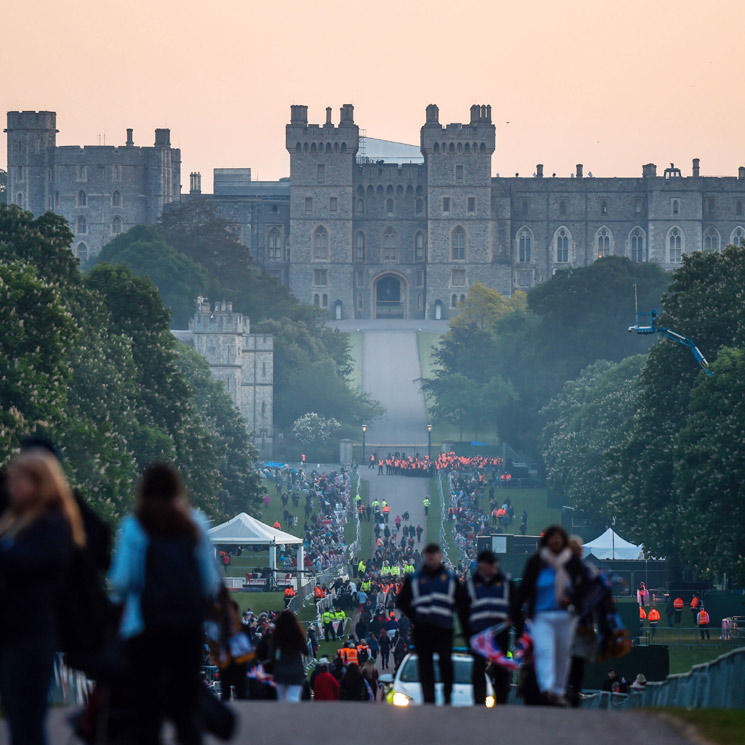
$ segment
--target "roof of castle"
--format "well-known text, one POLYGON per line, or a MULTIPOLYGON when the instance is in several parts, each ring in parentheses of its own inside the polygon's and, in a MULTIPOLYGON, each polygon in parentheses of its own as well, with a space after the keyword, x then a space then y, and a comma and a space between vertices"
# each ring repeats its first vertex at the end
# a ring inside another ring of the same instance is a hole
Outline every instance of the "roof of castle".
POLYGON ((403 164, 408 163, 423 163, 424 159, 419 146, 364 136, 360 138, 360 148, 358 154, 358 160, 363 159, 367 162, 383 161, 387 163, 403 164))

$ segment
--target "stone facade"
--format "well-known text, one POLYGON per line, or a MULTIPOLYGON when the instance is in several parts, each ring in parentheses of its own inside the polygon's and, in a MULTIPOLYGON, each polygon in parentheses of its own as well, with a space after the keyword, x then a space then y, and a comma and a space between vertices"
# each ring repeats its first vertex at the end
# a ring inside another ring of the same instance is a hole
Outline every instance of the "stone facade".
POLYGON ((480 281, 506 295, 547 280, 558 268, 585 266, 604 254, 616 254, 674 269, 685 252, 720 249, 745 238, 745 166, 733 177, 704 177, 695 158, 690 177, 671 165, 659 176, 655 164, 643 165, 641 178, 594 178, 578 165, 573 178, 546 176, 540 163, 531 178, 491 176, 496 136, 490 106, 472 105, 468 123, 440 125, 438 106, 428 105, 420 135, 420 157, 406 163, 406 146, 397 145, 392 160, 369 158, 350 104, 343 105, 336 125, 328 108, 324 125, 309 123, 307 106, 292 106, 285 139, 291 162, 291 177, 275 182, 252 182, 249 168, 216 169, 214 194, 201 194, 201 175, 191 173, 189 194, 179 195, 180 152, 170 148, 168 130, 157 130, 154 148, 134 148, 130 134, 126 147, 55 148, 56 120, 53 112, 9 112, 8 121, 9 199, 38 213, 50 208, 67 217, 76 233, 75 251, 97 253, 113 234, 138 222, 154 222, 164 208, 181 200, 205 199, 235 225, 236 235, 249 247, 256 262, 290 289, 301 302, 314 303, 340 318, 450 318, 474 281, 480 281), (87 233, 77 231, 82 216, 87 233), (85 191, 86 205, 80 205, 80 191, 85 191))
POLYGON ((155 223, 165 205, 178 200, 181 192, 180 175, 180 151, 170 146, 170 129, 156 129, 153 147, 134 146, 132 130, 127 130, 126 144, 122 147, 106 146, 56 146, 56 112, 11 111, 7 115, 8 180, 8 200, 38 215, 48 210, 58 213, 67 219, 74 234, 73 250, 83 261, 97 254, 105 244, 118 234, 140 223, 155 223))
POLYGON ((241 314, 233 312, 231 302, 222 301, 212 306, 207 302, 200 299, 195 316, 190 322, 188 331, 173 331, 174 335, 180 340, 193 346, 197 352, 205 358, 215 379, 223 381, 227 391, 245 420, 253 441, 263 457, 270 457, 272 453, 273 433, 273 341, 272 335, 250 334, 250 320, 241 314))

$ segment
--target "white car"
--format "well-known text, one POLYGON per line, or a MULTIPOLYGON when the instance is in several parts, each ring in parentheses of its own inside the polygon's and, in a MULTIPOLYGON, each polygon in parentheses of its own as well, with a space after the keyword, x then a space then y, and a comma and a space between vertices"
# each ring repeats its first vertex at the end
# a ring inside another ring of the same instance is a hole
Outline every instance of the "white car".
MULTIPOLYGON (((404 658, 395 675, 385 674, 379 676, 379 683, 389 686, 385 700, 399 707, 423 704, 423 697, 418 668, 418 657, 416 653, 410 653, 404 658)), ((460 707, 474 705, 472 678, 473 659, 470 654, 452 653, 454 672, 454 681, 451 704, 460 707)), ((444 687, 440 675, 438 656, 435 654, 435 697, 437 705, 444 705, 444 687)), ((485 674, 487 695, 486 705, 489 709, 495 705, 494 691, 489 678, 485 674)))

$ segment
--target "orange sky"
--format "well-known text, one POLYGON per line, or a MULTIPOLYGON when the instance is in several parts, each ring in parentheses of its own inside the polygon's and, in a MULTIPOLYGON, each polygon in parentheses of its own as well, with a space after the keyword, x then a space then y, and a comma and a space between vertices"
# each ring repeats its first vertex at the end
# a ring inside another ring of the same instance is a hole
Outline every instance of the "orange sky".
MULTIPOLYGON (((252 0, 28 0, 3 4, 0 16, 3 37, 1 110, 50 109, 58 111, 58 144, 96 144, 105 132, 107 144, 123 144, 127 126, 135 129, 135 143, 152 145, 155 127, 171 127, 173 144, 182 149, 182 185, 188 190, 188 172, 201 170, 205 191, 210 190, 213 167, 252 167, 254 178, 273 179, 289 174, 289 157, 284 148, 284 129, 292 102, 310 105, 310 120, 323 123, 325 106, 333 106, 335 123, 341 103, 354 103, 356 122, 372 136, 417 144, 426 104, 438 103, 441 123, 466 120, 471 103, 491 103, 498 136, 493 173, 531 175, 537 162, 545 163, 546 173, 567 176, 579 161, 596 176, 639 176, 642 163, 675 161, 688 176, 692 157, 701 157, 702 175, 734 175, 745 160, 745 98, 743 94, 745 6, 744 0, 564 0, 428 0, 337 0, 252 0)), ((0 167, 7 161, 3 145, 0 167)))

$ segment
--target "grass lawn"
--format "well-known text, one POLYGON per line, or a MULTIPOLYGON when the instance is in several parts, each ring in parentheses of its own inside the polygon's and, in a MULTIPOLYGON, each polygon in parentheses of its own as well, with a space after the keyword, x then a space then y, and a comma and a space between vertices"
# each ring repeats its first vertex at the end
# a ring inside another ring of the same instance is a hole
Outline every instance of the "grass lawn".
POLYGON ((745 710, 705 709, 663 708, 646 710, 650 713, 669 716, 682 723, 694 726, 706 740, 723 745, 741 745, 743 741, 743 734, 745 730, 745 710))
POLYGON ((546 488, 531 489, 503 488, 505 489, 495 489, 495 499, 502 501, 509 495, 517 517, 507 532, 519 533, 520 516, 524 509, 528 514, 528 523, 527 535, 539 535, 549 524, 561 524, 561 508, 549 508, 547 504, 547 492, 546 488))
POLYGON ((696 644, 669 644, 670 674, 686 673, 695 665, 708 662, 742 645, 735 642, 728 643, 713 639, 709 642, 704 642, 696 644))
POLYGON ((363 351, 363 335, 361 331, 348 332, 350 357, 352 361, 352 370, 348 378, 352 390, 362 390, 363 351))

